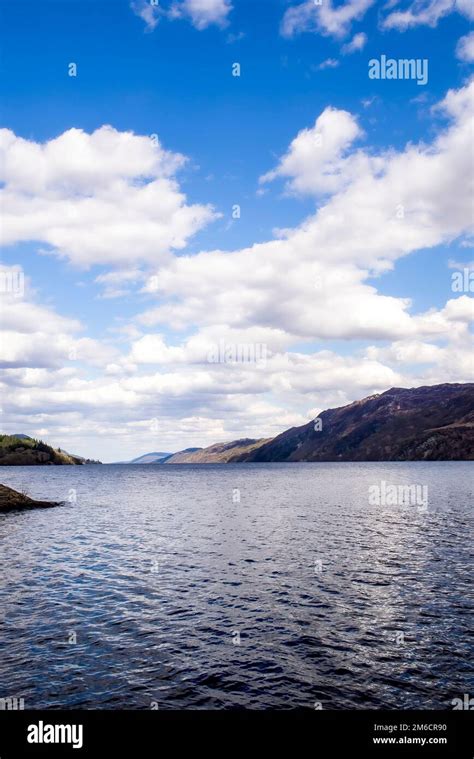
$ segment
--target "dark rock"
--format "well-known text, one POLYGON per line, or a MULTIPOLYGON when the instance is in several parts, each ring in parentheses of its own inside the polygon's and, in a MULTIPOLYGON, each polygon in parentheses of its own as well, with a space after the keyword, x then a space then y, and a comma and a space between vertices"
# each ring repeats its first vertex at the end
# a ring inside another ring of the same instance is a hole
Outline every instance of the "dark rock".
POLYGON ((0 513, 15 510, 25 510, 36 508, 48 508, 60 505, 60 502, 37 501, 2 484, 0 484, 0 513))

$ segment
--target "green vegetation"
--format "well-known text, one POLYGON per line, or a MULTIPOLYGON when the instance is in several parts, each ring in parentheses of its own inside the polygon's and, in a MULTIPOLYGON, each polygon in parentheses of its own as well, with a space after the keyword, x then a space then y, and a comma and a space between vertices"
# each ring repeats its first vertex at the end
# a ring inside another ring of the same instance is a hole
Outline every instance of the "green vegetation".
POLYGON ((80 457, 69 454, 60 449, 56 450, 41 440, 34 439, 26 436, 19 437, 12 435, 0 434, 0 465, 78 465, 86 463, 93 463, 80 457))

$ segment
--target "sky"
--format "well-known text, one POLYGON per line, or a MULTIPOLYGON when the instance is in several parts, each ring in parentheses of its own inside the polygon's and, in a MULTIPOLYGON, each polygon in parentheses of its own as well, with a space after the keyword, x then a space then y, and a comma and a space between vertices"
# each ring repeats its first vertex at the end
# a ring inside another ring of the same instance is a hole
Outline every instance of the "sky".
POLYGON ((320 0, 22 0, 0 0, 2 43, 0 63, 1 96, 0 169, 2 262, 0 267, 2 432, 27 434, 74 453, 106 462, 127 460, 149 451, 172 451, 236 439, 269 437, 315 418, 323 409, 343 405, 390 388, 472 381, 473 203, 474 7, 471 0, 320 0))

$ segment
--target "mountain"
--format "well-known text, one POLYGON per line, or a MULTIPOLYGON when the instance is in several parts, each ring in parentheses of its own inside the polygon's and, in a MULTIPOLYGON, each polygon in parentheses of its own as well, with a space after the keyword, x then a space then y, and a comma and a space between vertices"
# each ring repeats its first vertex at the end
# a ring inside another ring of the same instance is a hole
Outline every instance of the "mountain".
POLYGON ((204 449, 197 447, 190 447, 172 454, 170 454, 166 457, 162 459, 157 463, 161 464, 170 463, 188 463, 187 460, 188 456, 204 449))
POLYGON ((143 455, 125 463, 136 464, 150 464, 161 463, 163 459, 165 459, 174 454, 167 452, 152 452, 143 455))
POLYGON ((252 451, 231 458, 230 462, 315 461, 400 461, 423 460, 474 460, 474 383, 446 384, 409 389, 393 388, 381 394, 371 396, 343 407, 327 410, 318 415, 322 424, 315 425, 314 420, 303 426, 290 429, 252 451), (322 426, 319 431, 314 426, 322 426))
POLYGON ((37 440, 23 434, 13 435, 0 434, 0 465, 10 466, 21 465, 69 465, 98 464, 99 462, 70 454, 60 449, 55 449, 42 441, 37 440))
POLYGON ((242 439, 226 443, 219 443, 203 449, 186 449, 175 454, 163 462, 166 464, 181 464, 218 463, 228 463, 237 457, 250 456, 255 449, 260 447, 263 443, 268 442, 264 439, 257 440, 251 439, 242 439))
POLYGON ((210 447, 180 451, 159 462, 163 464, 231 463, 254 462, 381 461, 454 460, 474 460, 474 383, 446 384, 408 389, 394 388, 342 407, 326 410, 315 420, 299 427, 292 428, 271 439, 245 439, 215 444, 210 447))

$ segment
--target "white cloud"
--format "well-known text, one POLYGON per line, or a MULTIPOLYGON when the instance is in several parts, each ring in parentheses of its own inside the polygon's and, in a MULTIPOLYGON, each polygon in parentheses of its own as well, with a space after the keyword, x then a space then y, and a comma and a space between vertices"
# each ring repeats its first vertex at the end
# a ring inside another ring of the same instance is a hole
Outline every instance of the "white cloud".
MULTIPOLYGON (((14 292, 1 292, 0 299, 2 329, 30 335, 40 329, 44 333, 50 335, 61 333, 74 333, 81 329, 80 321, 61 316, 51 309, 36 303, 34 299, 35 293, 28 277, 24 277, 24 292, 19 296, 14 292)), ((2 272, 19 270, 17 266, 2 266, 2 272)))
POLYGON ((281 160, 277 168, 262 176, 260 182, 265 183, 280 177, 290 177, 288 188, 292 192, 306 193, 335 192, 346 180, 345 168, 348 161, 343 157, 350 145, 358 138, 362 136, 362 132, 355 118, 346 111, 326 108, 316 120, 313 128, 301 130, 291 143, 288 151, 281 160))
POLYGON ((153 31, 158 24, 162 14, 162 10, 159 1, 156 5, 151 3, 150 0, 138 0, 131 2, 130 6, 134 13, 144 21, 146 26, 146 31, 153 31))
POLYGON ((212 24, 220 26, 225 26, 228 21, 228 15, 233 8, 229 0, 184 0, 179 7, 180 12, 184 15, 189 17, 196 28, 201 30, 212 24))
POLYGON ((320 4, 315 4, 314 0, 306 0, 305 2, 290 7, 284 15, 281 26, 281 34, 286 37, 291 37, 303 32, 318 32, 324 35, 339 38, 349 33, 353 22, 361 19, 370 7, 374 4, 375 0, 348 0, 334 7, 333 0, 325 0, 320 4))
POLYGON ((164 150, 155 134, 150 138, 116 130, 107 125, 90 134, 78 129, 70 129, 57 138, 41 144, 22 139, 7 129, 0 130, 0 180, 6 184, 1 193, 3 215, 2 236, 3 245, 24 241, 40 241, 49 245, 54 253, 67 258, 74 264, 86 267, 96 264, 124 265, 141 261, 156 261, 164 258, 173 250, 183 249, 190 237, 217 216, 210 205, 188 205, 174 177, 175 172, 185 164, 184 156, 164 150))
POLYGON ((474 20, 474 6, 471 0, 454 0, 455 10, 464 15, 470 20, 474 20))
POLYGON ((456 50, 456 54, 457 58, 463 61, 468 62, 474 62, 474 30, 468 34, 460 38, 457 45, 456 50))
MULTIPOLYGON (((215 356, 220 357, 226 347, 230 348, 241 346, 243 355, 247 346, 261 346, 262 350, 254 354, 258 359, 263 356, 264 362, 287 350, 294 338, 283 330, 257 326, 242 328, 232 328, 225 324, 214 324, 202 328, 179 346, 168 346, 162 334, 147 334, 133 342, 129 361, 138 364, 158 364, 162 365, 177 364, 209 364, 215 362, 215 356)), ((249 363, 242 362, 242 367, 247 370, 249 363)), ((230 361, 232 358, 232 351, 230 350, 230 361)), ((252 356, 250 350, 248 355, 252 356)))
POLYGON ((354 35, 351 41, 343 46, 341 50, 342 54, 345 55, 351 54, 355 52, 361 51, 365 46, 367 42, 367 35, 362 32, 354 35))
POLYGON ((467 268, 469 271, 474 271, 474 261, 464 262, 459 262, 449 258, 448 263, 448 268, 462 271, 467 268))
POLYGON ((356 121, 348 112, 326 109, 313 129, 301 131, 276 169, 263 177, 264 183, 281 176, 290 177, 289 190, 317 195, 324 191, 334 195, 298 228, 282 231, 280 238, 232 253, 215 251, 176 258, 158 271, 155 283, 160 304, 141 315, 141 323, 149 327, 159 324, 179 329, 224 325, 237 330, 256 325, 285 332, 303 339, 399 339, 419 334, 447 334, 451 329, 445 316, 411 317, 409 300, 381 295, 365 281, 371 273, 384 273, 399 258, 415 250, 437 246, 466 233, 472 226, 472 167, 469 163, 472 123, 470 100, 474 87, 472 83, 457 91, 450 91, 436 110, 454 121, 429 145, 408 144, 404 150, 373 155, 360 151, 346 155, 350 141, 359 134, 356 121), (327 137, 327 143, 313 140, 320 131, 327 137))
POLYGON ((410 374, 414 381, 413 386, 423 384, 437 384, 443 382, 472 382, 473 368, 473 351, 474 347, 472 337, 467 331, 463 334, 443 345, 439 345, 417 339, 412 339, 396 341, 387 347, 370 346, 366 351, 366 355, 370 360, 391 365, 400 372, 410 368, 410 374), (413 375, 413 368, 417 374, 413 375))
MULTIPOLYGON (((72 368, 83 362, 92 366, 103 366, 118 354, 112 347, 87 337, 79 337, 78 333, 85 328, 78 320, 64 317, 51 308, 37 303, 34 298, 35 292, 31 286, 29 278, 25 278, 25 293, 20 297, 10 292, 2 292, 0 305, 2 328, 2 338, 0 342, 0 365, 4 368, 27 368, 32 369, 68 365, 72 368)), ((1 267, 5 271, 10 267, 1 267)))
POLYGON ((456 11, 470 19, 474 19, 474 5, 471 0, 414 0, 403 10, 396 10, 389 14, 382 22, 382 27, 386 29, 396 29, 401 31, 421 25, 426 25, 432 27, 436 27, 440 19, 449 14, 456 11))
POLYGON ((329 58, 325 60, 322 63, 317 66, 318 70, 323 70, 327 68, 335 68, 339 66, 340 65, 338 60, 333 58, 329 58))
POLYGON ((96 277, 94 281, 98 284, 104 285, 104 289, 100 297, 106 299, 118 298, 127 295, 130 291, 127 286, 142 282, 145 278, 145 273, 139 269, 118 269, 120 270, 107 272, 96 277))
POLYGON ((0 351, 0 366, 7 368, 21 368, 55 368, 63 366, 67 362, 84 362, 90 366, 103 367, 117 355, 114 349, 90 338, 73 339, 69 334, 60 333, 52 335, 42 331, 40 324, 34 333, 21 333, 14 331, 3 330, 0 351))
POLYGON ((441 313, 448 321, 461 322, 468 324, 472 323, 474 319, 474 298, 470 298, 466 294, 457 298, 448 301, 441 313))
POLYGON ((183 18, 189 20, 196 29, 202 30, 212 25, 223 27, 228 24, 228 16, 232 9, 231 0, 175 0, 165 3, 165 0, 160 0, 155 5, 148 0, 135 0, 131 5, 132 11, 145 22, 147 31, 153 31, 163 17, 171 20, 183 18))

